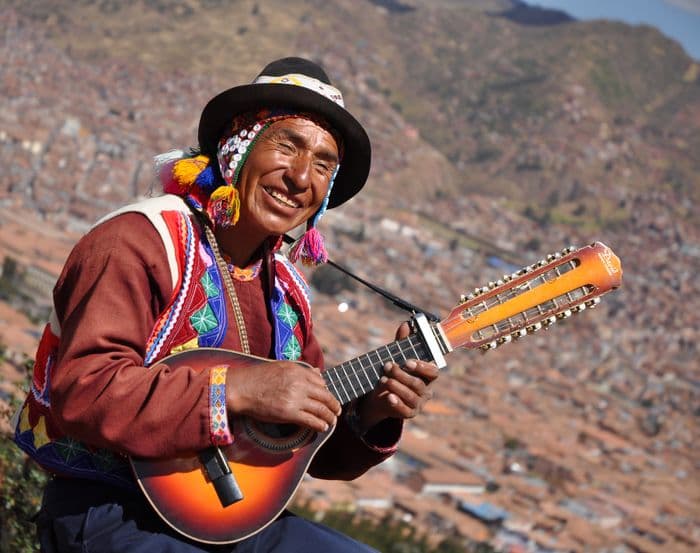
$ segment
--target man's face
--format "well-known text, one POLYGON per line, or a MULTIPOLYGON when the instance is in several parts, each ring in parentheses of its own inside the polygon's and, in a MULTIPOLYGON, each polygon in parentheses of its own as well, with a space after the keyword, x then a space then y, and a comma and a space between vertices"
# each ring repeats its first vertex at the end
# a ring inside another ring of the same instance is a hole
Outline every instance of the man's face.
POLYGON ((273 123, 259 138, 240 172, 238 182, 241 205, 238 227, 263 239, 271 235, 280 235, 307 221, 319 208, 327 192, 330 180, 338 163, 338 147, 332 135, 317 124, 303 118, 288 118, 273 123))

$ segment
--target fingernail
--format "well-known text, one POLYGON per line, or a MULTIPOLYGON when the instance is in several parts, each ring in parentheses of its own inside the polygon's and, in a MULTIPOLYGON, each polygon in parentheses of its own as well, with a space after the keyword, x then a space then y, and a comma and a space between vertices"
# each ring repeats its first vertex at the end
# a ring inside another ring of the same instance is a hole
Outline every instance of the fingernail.
POLYGON ((388 362, 384 364, 384 369, 385 371, 389 371, 392 368, 393 364, 392 362, 388 362))
POLYGON ((417 362, 414 360, 410 360, 406 362, 406 367, 410 369, 416 369, 417 367, 417 362))
POLYGON ((388 382, 388 378, 386 376, 382 376, 380 379, 380 381, 382 384, 386 384, 384 383, 388 382))
POLYGON ((388 398, 389 402, 393 405, 397 405, 398 403, 398 399, 397 397, 393 395, 389 395, 388 398))

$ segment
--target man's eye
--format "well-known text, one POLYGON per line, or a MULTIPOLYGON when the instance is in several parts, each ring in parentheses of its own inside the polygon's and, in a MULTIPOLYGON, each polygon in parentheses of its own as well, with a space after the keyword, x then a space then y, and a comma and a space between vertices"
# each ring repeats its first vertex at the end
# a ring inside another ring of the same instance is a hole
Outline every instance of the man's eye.
POLYGON ((334 165, 332 163, 323 161, 317 161, 315 165, 318 171, 324 174, 331 175, 334 169, 334 165))
POLYGON ((286 141, 282 141, 278 143, 280 148, 284 151, 290 153, 295 151, 295 148, 293 143, 286 141))

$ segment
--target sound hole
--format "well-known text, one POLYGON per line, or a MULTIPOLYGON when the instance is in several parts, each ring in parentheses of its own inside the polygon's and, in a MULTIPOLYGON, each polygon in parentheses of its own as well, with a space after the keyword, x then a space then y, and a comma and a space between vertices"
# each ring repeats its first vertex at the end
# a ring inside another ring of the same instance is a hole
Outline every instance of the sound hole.
POLYGON ((251 439, 260 446, 270 450, 279 451, 283 451, 299 447, 313 437, 314 433, 309 429, 303 428, 293 424, 285 424, 267 423, 253 420, 246 417, 244 420, 244 427, 246 432, 251 439))
POLYGON ((260 431, 269 437, 277 439, 283 439, 295 435, 300 430, 299 426, 292 424, 281 424, 258 422, 256 425, 260 431))

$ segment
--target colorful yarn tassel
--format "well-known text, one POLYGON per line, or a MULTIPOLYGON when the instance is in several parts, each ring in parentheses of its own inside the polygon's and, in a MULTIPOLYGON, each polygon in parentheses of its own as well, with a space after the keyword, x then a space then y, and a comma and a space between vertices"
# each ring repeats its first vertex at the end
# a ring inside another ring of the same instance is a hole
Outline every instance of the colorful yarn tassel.
POLYGON ((174 164, 172 172, 174 184, 177 190, 165 190, 168 192, 181 195, 189 192, 199 176, 207 167, 209 163, 209 158, 203 155, 199 155, 195 157, 181 159, 174 164))
POLYGON ((305 232, 303 236, 294 243, 289 252, 289 258, 294 264, 300 259, 304 265, 318 265, 324 263, 329 259, 326 251, 323 236, 314 226, 305 232))
POLYGON ((220 228, 224 228, 235 225, 238 221, 240 210, 240 200, 237 189, 232 186, 225 185, 218 187, 211 195, 207 207, 207 213, 216 226, 220 228))
POLYGON ((210 164, 195 178, 195 183, 204 194, 210 195, 217 186, 217 181, 214 169, 210 164))

